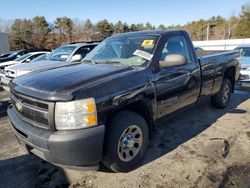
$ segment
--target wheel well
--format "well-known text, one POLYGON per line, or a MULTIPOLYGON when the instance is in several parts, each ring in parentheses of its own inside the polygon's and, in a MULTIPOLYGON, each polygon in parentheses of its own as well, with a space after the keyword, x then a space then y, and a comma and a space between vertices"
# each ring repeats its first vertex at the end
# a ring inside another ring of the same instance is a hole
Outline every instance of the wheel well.
POLYGON ((112 114, 110 114, 107 120, 108 123, 112 117, 118 113, 122 111, 129 111, 134 112, 142 116, 146 121, 148 125, 149 131, 149 135, 151 139, 152 135, 152 134, 154 130, 154 123, 153 116, 153 112, 149 106, 142 101, 139 101, 132 103, 125 106, 119 109, 119 110, 112 114))
POLYGON ((226 78, 230 80, 232 85, 232 93, 234 91, 235 79, 236 68, 234 67, 230 67, 226 69, 224 73, 224 78, 226 78))

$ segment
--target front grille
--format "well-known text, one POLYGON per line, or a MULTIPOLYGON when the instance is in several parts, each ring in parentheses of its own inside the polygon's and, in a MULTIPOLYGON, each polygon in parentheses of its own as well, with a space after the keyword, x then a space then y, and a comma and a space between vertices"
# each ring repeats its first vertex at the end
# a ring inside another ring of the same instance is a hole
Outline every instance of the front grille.
POLYGON ((42 102, 32 98, 27 97, 17 94, 11 93, 11 100, 14 107, 17 113, 20 117, 22 119, 32 124, 33 125, 41 128, 48 129, 50 128, 49 123, 49 104, 45 102, 42 102))
POLYGON ((47 104, 33 100, 30 100, 26 98, 19 95, 18 98, 16 95, 15 97, 20 100, 24 103, 25 103, 32 106, 42 109, 46 111, 48 111, 48 104, 47 104))

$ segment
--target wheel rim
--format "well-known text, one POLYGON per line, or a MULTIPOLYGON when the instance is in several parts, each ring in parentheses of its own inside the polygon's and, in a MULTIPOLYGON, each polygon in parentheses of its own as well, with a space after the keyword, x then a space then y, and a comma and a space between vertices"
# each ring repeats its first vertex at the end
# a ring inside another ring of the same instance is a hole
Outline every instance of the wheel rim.
POLYGON ((118 155, 121 161, 128 162, 135 158, 139 152, 141 148, 143 140, 143 138, 142 131, 140 127, 136 125, 132 125, 130 126, 124 130, 119 139, 118 148, 118 155))
POLYGON ((230 88, 228 84, 226 84, 223 90, 222 102, 225 104, 225 102, 226 104, 229 98, 230 92, 230 88))

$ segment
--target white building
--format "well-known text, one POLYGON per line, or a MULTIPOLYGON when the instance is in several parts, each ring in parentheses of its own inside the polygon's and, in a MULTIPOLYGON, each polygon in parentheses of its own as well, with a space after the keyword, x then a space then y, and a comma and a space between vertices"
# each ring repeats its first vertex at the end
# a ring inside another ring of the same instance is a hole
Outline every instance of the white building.
POLYGON ((3 32, 0 32, 0 53, 8 53, 10 51, 8 38, 8 34, 3 32))
POLYGON ((247 39, 234 39, 222 40, 218 40, 200 41, 193 41, 194 46, 200 47, 204 49, 205 50, 232 50, 238 46, 245 45, 250 45, 250 38, 245 38, 247 39))

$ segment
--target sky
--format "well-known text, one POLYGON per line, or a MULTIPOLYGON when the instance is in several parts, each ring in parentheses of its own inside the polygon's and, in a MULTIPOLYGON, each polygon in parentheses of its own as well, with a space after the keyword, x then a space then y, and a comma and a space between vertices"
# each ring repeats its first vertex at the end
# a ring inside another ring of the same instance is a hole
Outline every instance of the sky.
POLYGON ((149 22, 156 26, 160 24, 169 25, 175 25, 180 24, 182 25, 195 20, 199 20, 200 18, 207 19, 213 16, 220 15, 227 18, 233 15, 237 16, 241 9, 242 4, 249 3, 249 0, 209 0, 205 1, 201 0, 137 0, 63 0, 14 0, 4 1, 2 0, 1 5, 0 18, 6 20, 11 20, 17 18, 32 18, 36 16, 45 16, 48 22, 53 22, 58 17, 66 16, 73 19, 77 18, 81 20, 89 19, 95 23, 100 20, 105 19, 114 23, 120 20, 129 24, 136 23, 144 23, 149 22))

